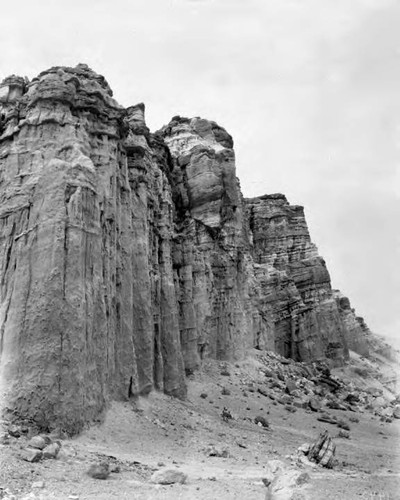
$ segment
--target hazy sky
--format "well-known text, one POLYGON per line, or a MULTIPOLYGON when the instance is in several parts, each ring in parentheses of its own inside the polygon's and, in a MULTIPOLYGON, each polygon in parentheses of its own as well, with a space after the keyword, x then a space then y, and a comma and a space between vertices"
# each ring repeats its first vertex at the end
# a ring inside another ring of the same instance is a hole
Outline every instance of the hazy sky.
POLYGON ((214 119, 234 136, 237 159, 237 171, 245 197, 276 192, 284 192, 291 203, 304 205, 312 237, 328 264, 333 286, 342 290, 375 332, 400 338, 400 154, 400 0, 114 0, 20 1, 2 6, 0 38, 0 78, 15 73, 32 77, 52 65, 75 65, 82 61, 106 77, 114 91, 115 97, 123 106, 145 101, 147 121, 152 130, 159 128, 177 114, 214 119))

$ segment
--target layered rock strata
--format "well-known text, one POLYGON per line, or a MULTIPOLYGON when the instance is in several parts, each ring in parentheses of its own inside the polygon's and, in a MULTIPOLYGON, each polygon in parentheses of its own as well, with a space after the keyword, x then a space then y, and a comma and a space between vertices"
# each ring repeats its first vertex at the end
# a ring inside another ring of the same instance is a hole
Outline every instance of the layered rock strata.
POLYGON ((365 357, 373 357, 377 355, 387 359, 396 363, 400 363, 400 352, 393 347, 382 337, 375 334, 370 330, 363 317, 358 316, 355 310, 351 305, 349 298, 345 296, 338 290, 333 290, 333 294, 337 302, 339 312, 345 327, 345 340, 349 349, 365 357))
POLYGON ((98 419, 110 399, 125 399, 157 389, 178 397, 185 397, 185 375, 197 369, 205 356, 226 360, 241 359, 250 348, 273 350, 287 357, 307 361, 329 357, 335 365, 346 359, 354 328, 343 313, 343 306, 331 290, 329 274, 309 235, 302 208, 290 205, 282 194, 244 200, 236 176, 232 136, 212 121, 176 117, 159 132, 151 134, 145 123, 143 104, 124 109, 114 100, 107 81, 82 64, 74 68, 56 67, 44 72, 30 82, 17 76, 7 78, 0 87, 0 379, 5 408, 17 418, 28 418, 44 429, 59 426, 74 434, 87 422, 98 419))
POLYGON ((343 362, 349 355, 345 338, 345 325, 342 319, 330 285, 330 277, 324 261, 318 254, 316 247, 311 241, 304 215, 303 207, 289 205, 284 195, 276 194, 246 200, 251 241, 250 249, 257 286, 257 295, 262 299, 261 312, 272 320, 272 335, 275 351, 282 355, 302 362, 326 357, 332 359, 335 364, 343 362))

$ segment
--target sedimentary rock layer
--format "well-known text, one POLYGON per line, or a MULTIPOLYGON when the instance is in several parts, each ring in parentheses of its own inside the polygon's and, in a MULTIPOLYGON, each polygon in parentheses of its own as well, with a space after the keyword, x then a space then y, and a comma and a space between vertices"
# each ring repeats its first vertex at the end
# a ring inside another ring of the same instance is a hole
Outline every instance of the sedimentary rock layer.
MULTIPOLYGON (((60 426, 73 434, 87 422, 98 419, 110 399, 125 399, 157 389, 178 397, 185 397, 185 375, 197 369, 205 356, 226 360, 241 359, 250 348, 269 349, 304 362, 327 357, 339 365, 348 355, 348 345, 355 331, 343 301, 332 293, 328 271, 309 235, 302 207, 290 205, 282 194, 244 200, 235 174, 235 159, 232 137, 213 121, 175 117, 167 126, 152 135, 145 124, 143 104, 124 109, 116 102, 106 81, 83 64, 74 68, 56 67, 44 72, 30 82, 15 76, 7 78, 0 87, 0 375, 6 409, 17 417, 30 419, 44 428, 60 426)), ((356 346, 362 346, 362 335, 357 335, 356 346)))

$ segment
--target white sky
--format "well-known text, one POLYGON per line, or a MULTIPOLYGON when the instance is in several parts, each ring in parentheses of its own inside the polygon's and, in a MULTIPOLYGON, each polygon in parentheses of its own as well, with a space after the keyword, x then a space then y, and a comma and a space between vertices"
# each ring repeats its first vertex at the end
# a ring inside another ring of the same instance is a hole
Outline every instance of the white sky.
POLYGON ((12 73, 33 77, 52 65, 74 65, 83 61, 107 78, 118 101, 126 106, 145 101, 147 121, 152 130, 159 128, 177 114, 214 119, 234 136, 237 158, 237 171, 245 197, 276 192, 284 192, 291 203, 304 205, 312 236, 326 260, 331 274, 333 286, 341 289, 374 331, 400 339, 400 223, 400 0, 113 0, 71 0, 64 2, 49 0, 19 1, 1 8, 0 53, 0 79, 12 73))

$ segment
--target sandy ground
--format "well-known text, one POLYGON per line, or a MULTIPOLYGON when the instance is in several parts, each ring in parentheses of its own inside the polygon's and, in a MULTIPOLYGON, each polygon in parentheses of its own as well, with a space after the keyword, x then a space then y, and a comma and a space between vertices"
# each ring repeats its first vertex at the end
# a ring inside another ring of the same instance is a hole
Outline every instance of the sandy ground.
MULTIPOLYGON (((230 376, 221 375, 221 363, 208 361, 202 370, 190 379, 187 401, 180 401, 158 393, 127 403, 114 403, 103 424, 90 428, 77 438, 64 440, 59 458, 31 464, 18 459, 19 448, 26 444, 26 438, 12 439, 11 444, 0 447, 0 486, 14 492, 15 498, 46 499, 168 499, 230 499, 265 499, 267 490, 262 480, 272 460, 281 460, 288 469, 308 472, 309 481, 297 490, 310 500, 353 499, 395 500, 400 498, 400 419, 386 424, 370 412, 358 413, 359 423, 351 423, 350 439, 335 438, 337 463, 331 471, 318 466, 298 464, 296 450, 301 444, 315 440, 320 432, 327 428, 333 438, 339 431, 335 425, 318 421, 316 413, 300 408, 294 413, 288 412, 283 405, 277 403, 257 392, 254 387, 265 382, 254 358, 235 365, 222 365, 229 370, 230 376), (164 486, 151 483, 150 478, 154 471, 165 468, 177 469, 187 474, 187 483, 164 486), (86 473, 89 465, 99 460, 105 460, 120 467, 119 473, 111 473, 106 481, 89 478, 86 473), (208 445, 225 448, 229 454, 228 458, 208 456, 208 445), (271 428, 265 429, 256 425, 253 419, 259 415, 267 417, 271 428), (221 419, 221 411, 224 406, 230 410, 234 418, 226 423, 221 419)), ((355 413, 341 410, 328 410, 332 414, 347 418, 355 413)))

